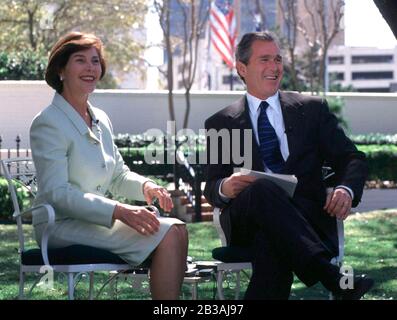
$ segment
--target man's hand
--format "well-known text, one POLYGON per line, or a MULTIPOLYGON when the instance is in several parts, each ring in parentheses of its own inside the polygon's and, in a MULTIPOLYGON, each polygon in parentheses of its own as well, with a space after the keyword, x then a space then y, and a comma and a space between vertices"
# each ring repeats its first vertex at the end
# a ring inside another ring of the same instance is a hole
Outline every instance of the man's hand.
POLYGON ((143 189, 143 193, 146 201, 149 205, 151 205, 155 197, 159 200, 159 204, 162 209, 166 212, 170 212, 171 211, 173 207, 173 203, 170 195, 168 191, 163 187, 157 185, 150 181, 144 183, 143 189))
POLYGON ((323 209, 328 212, 332 216, 336 216, 336 218, 343 220, 347 218, 350 213, 352 205, 352 200, 350 195, 348 191, 342 188, 337 188, 330 193, 327 197, 326 203, 323 209))
POLYGON ((229 198, 233 198, 237 197, 240 192, 242 191, 253 182, 256 180, 256 177, 251 176, 247 175, 243 175, 239 172, 234 174, 224 180, 221 189, 222 194, 229 198))

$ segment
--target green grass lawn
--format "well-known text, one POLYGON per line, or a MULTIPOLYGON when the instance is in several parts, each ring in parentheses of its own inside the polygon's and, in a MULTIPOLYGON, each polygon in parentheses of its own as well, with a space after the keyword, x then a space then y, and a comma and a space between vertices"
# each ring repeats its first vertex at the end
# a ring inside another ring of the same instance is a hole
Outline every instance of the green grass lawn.
MULTIPOLYGON (((345 223, 345 235, 346 239, 345 252, 345 264, 353 267, 356 273, 365 273, 371 276, 376 283, 373 289, 366 295, 364 299, 397 299, 397 210, 387 210, 353 215, 348 218, 345 223)), ((16 226, 0 224, 0 236, 2 244, 0 248, 0 299, 16 299, 18 291, 18 263, 16 226)), ((211 260, 211 249, 221 244, 211 223, 198 223, 196 224, 188 224, 189 236, 189 255, 196 260, 211 260)), ((309 299, 328 299, 328 294, 320 284, 307 289, 297 278, 293 285, 291 296, 292 300, 309 299)), ((44 291, 37 288, 33 291, 32 299, 67 299, 65 278, 58 278, 52 291, 44 291)), ((133 283, 126 281, 119 281, 117 293, 118 299, 150 299, 149 294, 135 289, 133 283)), ((199 299, 212 299, 214 295, 215 285, 210 281, 199 285, 199 299)), ((83 279, 79 284, 76 290, 76 299, 84 299, 87 293, 88 283, 87 279, 83 279)), ((227 278, 226 298, 233 298, 234 278, 227 278)), ((96 278, 96 290, 108 277, 108 273, 97 273, 96 278)), ((183 299, 190 299, 190 289, 187 285, 183 287, 183 299)), ((249 279, 242 275, 243 280, 241 293, 242 297, 249 279)), ((104 290, 99 299, 110 299, 108 291, 104 290)), ((31 226, 26 226, 27 235, 31 237, 32 230, 31 226)), ((27 284, 32 284, 35 278, 33 275, 28 277, 27 284)), ((29 245, 35 245, 33 240, 29 245)))

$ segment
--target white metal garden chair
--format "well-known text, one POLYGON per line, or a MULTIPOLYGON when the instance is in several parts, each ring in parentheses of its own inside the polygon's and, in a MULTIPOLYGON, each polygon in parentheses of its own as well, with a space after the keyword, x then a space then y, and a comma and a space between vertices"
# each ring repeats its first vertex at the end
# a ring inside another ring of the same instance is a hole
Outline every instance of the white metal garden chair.
MULTIPOLYGON (((48 238, 55 221, 55 213, 53 207, 48 204, 44 204, 30 208, 22 212, 17 198, 17 188, 25 188, 34 197, 37 189, 36 182, 36 173, 32 158, 10 158, 12 159, 1 160, 2 171, 8 183, 10 193, 14 209, 13 217, 16 219, 19 244, 18 252, 20 259, 19 282, 19 299, 25 298, 24 289, 26 273, 44 273, 45 280, 50 281, 49 276, 59 273, 63 273, 67 275, 68 292, 68 299, 74 299, 74 292, 75 286, 82 275, 88 273, 90 282, 89 289, 89 299, 94 298, 94 271, 122 271, 132 269, 126 262, 116 255, 108 251, 83 245, 75 245, 59 249, 48 249, 48 238), (30 214, 39 208, 45 208, 48 216, 48 222, 42 238, 40 248, 26 248, 23 228, 22 217, 30 214)), ((43 278, 42 274, 33 285, 29 291, 29 295, 34 288, 43 278)))
POLYGON ((241 272, 247 270, 252 270, 252 265, 250 261, 244 259, 244 256, 238 256, 244 251, 236 252, 236 248, 228 247, 227 244, 226 237, 220 223, 220 216, 221 212, 220 208, 215 207, 213 213, 213 222, 216 229, 219 237, 221 241, 221 247, 215 248, 212 252, 213 258, 220 262, 216 264, 215 276, 216 274, 217 293, 217 297, 221 300, 225 300, 224 289, 224 276, 229 273, 236 275, 235 299, 239 300, 240 288, 241 272))

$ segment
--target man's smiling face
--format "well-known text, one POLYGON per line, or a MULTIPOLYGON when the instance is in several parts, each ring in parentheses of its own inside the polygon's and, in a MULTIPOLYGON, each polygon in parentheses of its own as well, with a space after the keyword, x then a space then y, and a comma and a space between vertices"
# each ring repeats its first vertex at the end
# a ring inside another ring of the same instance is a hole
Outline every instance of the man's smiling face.
POLYGON ((251 50, 251 57, 246 65, 240 61, 237 62, 237 68, 240 74, 244 79, 247 87, 247 91, 252 95, 262 100, 264 100, 276 93, 279 88, 283 73, 283 62, 278 45, 272 41, 256 40, 252 43, 251 50))

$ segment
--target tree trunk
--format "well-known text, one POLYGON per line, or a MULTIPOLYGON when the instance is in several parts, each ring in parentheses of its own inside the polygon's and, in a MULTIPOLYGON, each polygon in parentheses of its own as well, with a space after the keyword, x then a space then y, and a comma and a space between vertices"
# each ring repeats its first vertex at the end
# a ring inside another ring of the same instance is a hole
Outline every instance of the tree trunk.
POLYGON ((31 12, 32 11, 28 10, 28 20, 29 38, 30 44, 33 49, 36 50, 37 46, 37 43, 34 34, 34 17, 35 11, 31 12))
POLYGON ((293 88, 291 89, 295 91, 300 91, 297 75, 295 63, 295 56, 294 49, 292 48, 290 48, 289 53, 290 51, 291 67, 291 71, 290 69, 291 75, 291 79, 293 88))
POLYGON ((190 88, 186 88, 185 95, 186 107, 184 119, 183 124, 183 128, 187 128, 188 127, 188 123, 190 111, 191 106, 190 95, 190 88))

